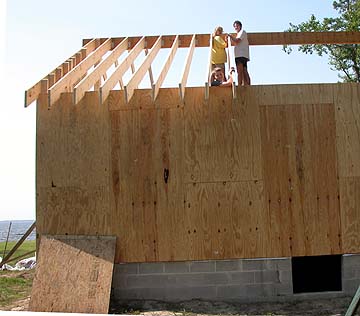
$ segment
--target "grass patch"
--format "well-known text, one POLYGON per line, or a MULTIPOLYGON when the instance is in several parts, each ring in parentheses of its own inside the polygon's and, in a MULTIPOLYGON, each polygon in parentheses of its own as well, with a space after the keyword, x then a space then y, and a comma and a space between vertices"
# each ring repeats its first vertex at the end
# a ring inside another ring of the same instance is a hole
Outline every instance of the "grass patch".
MULTIPOLYGON (((36 247, 36 241, 34 240, 25 240, 12 256, 12 258, 15 258, 22 255, 32 251, 30 254, 23 258, 28 258, 34 256, 36 247)), ((14 246, 17 242, 15 241, 10 241, 12 242, 8 242, 5 253, 5 255, 10 252, 10 251, 14 246)), ((4 254, 5 242, 0 242, 0 255, 2 258, 4 254)), ((6 263, 13 264, 22 259, 18 259, 14 261, 13 260, 6 263)))
POLYGON ((18 273, 11 273, 7 272, 7 275, 0 275, 0 306, 8 306, 17 300, 25 298, 30 295, 31 291, 32 281, 32 277, 23 277, 23 275, 18 273))

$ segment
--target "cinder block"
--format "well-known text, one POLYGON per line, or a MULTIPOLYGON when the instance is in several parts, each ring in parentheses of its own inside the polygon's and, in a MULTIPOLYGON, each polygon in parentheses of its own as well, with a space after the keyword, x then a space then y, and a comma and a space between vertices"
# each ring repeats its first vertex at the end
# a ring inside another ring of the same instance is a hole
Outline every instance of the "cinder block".
POLYGON ((136 263, 131 263, 127 264, 115 264, 114 269, 114 273, 115 275, 120 274, 137 274, 138 272, 138 264, 136 263))
POLYGON ((356 254, 347 254, 342 256, 342 261, 343 269, 346 269, 352 267, 359 267, 360 265, 360 255, 356 254))
POLYGON ((273 284, 274 291, 274 295, 280 296, 282 295, 286 296, 287 295, 293 295, 293 290, 292 283, 276 283, 278 284, 273 284))
POLYGON ((229 272, 231 279, 230 283, 233 284, 239 285, 244 284, 252 284, 256 281, 255 280, 254 272, 249 272, 229 272))
POLYGON ((139 274, 148 274, 163 273, 164 271, 164 264, 162 263, 140 263, 139 266, 139 274))
POLYGON ((209 280, 206 278, 204 273, 189 273, 185 274, 176 274, 172 275, 175 279, 175 284, 174 286, 179 288, 184 287, 197 287, 207 285, 209 284, 209 280))
POLYGON ((266 264, 267 270, 272 270, 287 271, 291 271, 292 268, 291 263, 291 259, 289 258, 272 258, 266 260, 266 264))
POLYGON ((166 262, 168 263, 164 263, 164 267, 165 273, 186 273, 190 271, 189 264, 188 262, 166 262))
POLYGON ((211 285, 224 284, 228 284, 229 282, 229 275, 226 273, 191 273, 187 274, 183 274, 171 275, 176 277, 176 287, 199 287, 211 285))
POLYGON ((352 267, 354 266, 348 267, 343 267, 343 271, 342 275, 343 279, 360 279, 360 265, 357 267, 352 267))
POLYGON ((216 270, 217 271, 241 271, 242 269, 242 267, 241 260, 219 260, 215 262, 216 270))
POLYGON ((281 283, 292 283, 292 271, 282 270, 278 271, 279 273, 280 284, 281 283))
POLYGON ((174 277, 167 275, 153 274, 155 275, 129 275, 127 278, 126 282, 127 286, 129 289, 134 288, 155 288, 171 286, 173 284, 175 284, 175 277, 174 277))
POLYGON ((279 272, 277 271, 256 271, 254 272, 255 278, 255 283, 261 283, 259 284, 270 283, 280 283, 279 272))
POLYGON ((266 259, 246 259, 242 261, 243 271, 255 271, 266 270, 267 266, 266 259))
POLYGON ((197 261, 193 262, 189 262, 190 272, 214 272, 215 270, 215 261, 197 261))
POLYGON ((115 299, 129 300, 136 299, 140 299, 139 297, 139 293, 137 290, 131 289, 116 289, 115 287, 113 294, 114 292, 113 297, 114 295, 115 299))
POLYGON ((209 273, 205 274, 205 278, 207 282, 209 282, 208 284, 212 285, 216 285, 227 284, 231 283, 231 277, 230 273, 224 272, 220 272, 216 273, 209 273))
POLYGON ((227 299, 235 299, 248 296, 247 295, 246 293, 246 289, 244 285, 230 285, 226 286, 218 286, 217 289, 217 298, 226 300, 227 299))
POLYGON ((119 289, 123 289, 127 288, 127 279, 128 275, 119 273, 118 274, 114 274, 112 281, 112 287, 115 288, 119 289))
POLYGON ((253 297, 267 297, 274 296, 276 292, 273 284, 248 284, 250 285, 245 285, 246 295, 246 296, 253 297))
POLYGON ((354 280, 343 280, 342 284, 343 288, 343 292, 349 295, 353 296, 356 292, 360 284, 360 280, 352 279, 354 280))
POLYGON ((217 298, 216 297, 216 287, 214 286, 203 286, 205 287, 201 287, 179 288, 168 288, 166 291, 166 295, 165 300, 172 301, 181 301, 193 299, 208 299, 208 300, 217 298))

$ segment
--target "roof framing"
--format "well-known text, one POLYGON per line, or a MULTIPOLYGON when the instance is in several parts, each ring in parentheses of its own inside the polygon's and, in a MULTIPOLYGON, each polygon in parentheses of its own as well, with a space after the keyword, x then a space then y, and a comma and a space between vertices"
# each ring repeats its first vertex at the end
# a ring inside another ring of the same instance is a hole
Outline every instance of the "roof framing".
MULTIPOLYGON (((41 93, 48 93, 49 107, 55 103, 63 92, 74 92, 74 104, 79 102, 88 90, 93 87, 95 91, 99 91, 100 101, 103 103, 118 82, 125 93, 127 103, 131 98, 147 71, 149 73, 153 95, 155 100, 170 67, 178 48, 188 48, 188 52, 179 84, 179 98, 184 99, 186 84, 195 47, 211 47, 210 34, 191 34, 187 35, 174 35, 131 37, 124 37, 89 39, 84 39, 82 48, 33 86, 25 92, 25 107, 37 100, 41 93), (170 52, 157 80, 153 82, 151 65, 157 54, 161 48, 171 48, 170 52), (135 72, 134 61, 143 50, 150 50, 140 68, 135 72), (124 87, 122 78, 125 73, 131 67, 133 76, 124 87), (130 53, 120 64, 117 59, 126 50, 130 53), (106 71, 115 64, 115 71, 107 78, 106 71), (103 78, 103 83, 101 86, 101 78, 103 78)), ((248 33, 249 45, 281 45, 324 44, 355 44, 360 43, 360 32, 274 32, 270 33, 248 33)), ((205 97, 208 93, 208 80, 205 84, 205 97)), ((209 68, 206 68, 206 75, 208 78, 209 68)))

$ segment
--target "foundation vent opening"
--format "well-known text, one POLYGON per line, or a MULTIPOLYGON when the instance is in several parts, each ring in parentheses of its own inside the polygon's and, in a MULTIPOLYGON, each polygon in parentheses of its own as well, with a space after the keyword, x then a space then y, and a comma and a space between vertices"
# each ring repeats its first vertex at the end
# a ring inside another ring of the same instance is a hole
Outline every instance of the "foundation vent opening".
POLYGON ((342 291, 341 268, 341 263, 342 255, 327 255, 325 256, 317 256, 295 257, 292 258, 292 268, 293 290, 294 294, 303 293, 321 292, 338 291, 342 291))

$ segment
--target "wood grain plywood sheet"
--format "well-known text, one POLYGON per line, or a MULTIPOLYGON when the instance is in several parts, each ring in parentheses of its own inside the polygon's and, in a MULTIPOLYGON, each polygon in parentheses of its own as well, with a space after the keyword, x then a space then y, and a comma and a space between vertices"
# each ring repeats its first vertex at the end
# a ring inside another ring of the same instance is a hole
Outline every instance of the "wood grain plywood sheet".
POLYGON ((217 259, 244 258, 267 257, 268 225, 269 227, 268 216, 264 202, 263 184, 261 180, 244 182, 202 183, 194 183, 186 185, 186 201, 185 210, 187 230, 189 237, 189 260, 217 259))
POLYGON ((137 108, 137 109, 152 108, 175 108, 183 106, 180 99, 179 93, 179 89, 173 88, 161 88, 157 97, 156 100, 153 100, 153 94, 152 89, 136 89, 132 97, 127 104, 125 101, 124 91, 115 90, 111 90, 109 96, 105 102, 105 106, 111 111, 120 110, 127 110, 137 108))
POLYGON ((266 197, 270 219, 270 238, 271 248, 274 256, 296 256, 315 255, 339 253, 341 249, 341 236, 339 198, 339 193, 337 177, 337 165, 335 145, 335 129, 334 108, 332 104, 309 104, 303 105, 270 106, 261 108, 261 125, 264 174, 266 197))
POLYGON ((117 250, 116 262, 158 261, 172 260, 186 257, 186 248, 181 245, 187 238, 181 238, 179 230, 170 229, 177 224, 182 228, 184 197, 182 181, 183 169, 183 108, 174 109, 142 109, 111 111, 112 185, 111 203, 115 218, 116 225, 115 229, 123 241, 117 250))
POLYGON ((340 194, 341 216, 342 237, 343 253, 359 253, 360 245, 360 180, 359 176, 354 178, 346 178, 340 179, 340 194))
POLYGON ((95 184, 99 186, 104 186, 108 185, 109 170, 109 124, 108 111, 106 108, 99 105, 97 93, 88 93, 82 101, 75 106, 72 102, 72 94, 62 94, 59 101, 52 107, 48 109, 47 99, 43 97, 39 100, 37 108, 37 175, 36 179, 38 187, 57 187, 74 186, 81 187, 95 184))
POLYGON ((116 239, 115 237, 101 236, 42 236, 40 246, 35 276, 33 284, 29 307, 30 311, 47 312, 90 313, 104 314, 108 313, 116 239))
POLYGON ((37 230, 41 234, 81 234, 85 235, 110 234, 112 230, 111 224, 114 218, 109 206, 109 194, 108 187, 89 187, 85 188, 69 187, 56 187, 54 188, 39 188, 37 192, 37 219, 42 223, 41 230, 37 230))
POLYGON ((287 84, 283 85, 266 85, 257 87, 257 92, 258 102, 260 106, 281 105, 294 104, 309 104, 332 103, 334 102, 334 97, 333 90, 334 84, 287 84))
POLYGON ((239 98, 233 101, 231 89, 218 89, 210 89, 210 96, 207 103, 204 99, 200 89, 187 90, 184 109, 185 115, 185 157, 186 161, 185 182, 237 181, 262 179, 259 115, 256 97, 252 89, 244 89, 239 98))
POLYGON ((360 177, 360 89, 358 84, 354 83, 352 84, 339 84, 335 86, 335 103, 337 143, 337 150, 339 162, 339 173, 340 177, 360 177))

